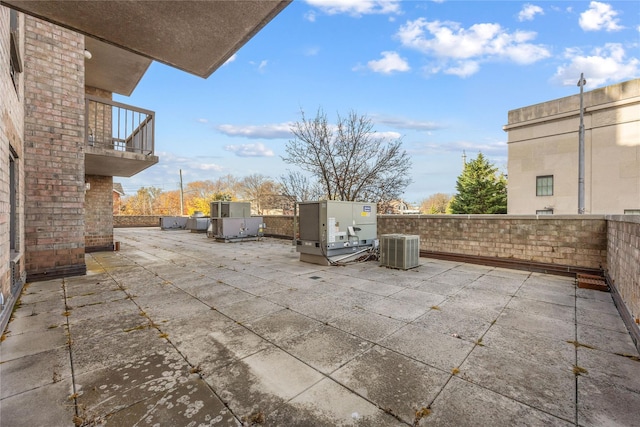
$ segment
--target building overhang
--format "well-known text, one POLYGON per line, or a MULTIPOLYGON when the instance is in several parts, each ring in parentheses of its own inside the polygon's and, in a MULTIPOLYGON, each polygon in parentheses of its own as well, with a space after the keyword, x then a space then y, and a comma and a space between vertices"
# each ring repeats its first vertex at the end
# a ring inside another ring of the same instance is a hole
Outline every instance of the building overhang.
POLYGON ((130 177, 158 163, 159 158, 152 154, 147 155, 138 153, 124 152, 116 151, 99 147, 85 146, 85 174, 90 175, 130 177))
MULTIPOLYGON (((214 0, 198 1, 184 0, 162 1, 128 0, 115 1, 103 0, 81 1, 53 0, 32 1, 28 0, 0 0, 2 4, 44 20, 78 32, 102 42, 125 50, 133 54, 145 57, 148 61, 155 60, 204 78, 208 77, 289 4, 291 0, 214 0)), ((140 79, 133 76, 136 83, 140 79)), ((137 67, 144 66, 138 62, 137 67)))

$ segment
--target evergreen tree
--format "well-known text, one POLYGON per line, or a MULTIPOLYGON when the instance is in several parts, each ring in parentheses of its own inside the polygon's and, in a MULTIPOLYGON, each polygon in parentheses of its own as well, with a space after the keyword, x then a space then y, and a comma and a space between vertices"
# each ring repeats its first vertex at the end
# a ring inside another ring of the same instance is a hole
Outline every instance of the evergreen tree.
POLYGON ((477 158, 466 163, 463 171, 457 180, 456 187, 457 193, 454 197, 450 205, 452 213, 457 214, 507 214, 507 196, 506 179, 503 173, 498 173, 498 169, 483 156, 480 152, 477 158))

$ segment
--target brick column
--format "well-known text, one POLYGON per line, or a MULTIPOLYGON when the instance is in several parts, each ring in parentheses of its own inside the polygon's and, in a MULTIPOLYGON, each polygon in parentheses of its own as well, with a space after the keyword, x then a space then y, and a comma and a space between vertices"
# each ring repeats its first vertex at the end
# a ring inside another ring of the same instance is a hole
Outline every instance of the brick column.
POLYGON ((25 87, 25 215, 26 265, 28 281, 61 276, 86 274, 84 256, 84 74, 84 37, 79 34, 28 16, 25 20, 25 65, 24 69, 25 87))

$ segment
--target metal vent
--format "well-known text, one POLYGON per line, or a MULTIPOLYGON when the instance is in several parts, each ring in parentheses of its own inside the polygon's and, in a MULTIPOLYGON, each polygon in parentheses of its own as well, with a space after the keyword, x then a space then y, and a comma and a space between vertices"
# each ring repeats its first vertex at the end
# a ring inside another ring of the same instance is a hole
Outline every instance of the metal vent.
POLYGON ((380 243, 380 262, 382 266, 405 270, 419 266, 419 235, 386 234, 381 236, 380 243))
POLYGON ((11 289, 12 295, 16 289, 21 285, 20 265, 20 261, 15 262, 11 260, 10 264, 11 274, 11 289))

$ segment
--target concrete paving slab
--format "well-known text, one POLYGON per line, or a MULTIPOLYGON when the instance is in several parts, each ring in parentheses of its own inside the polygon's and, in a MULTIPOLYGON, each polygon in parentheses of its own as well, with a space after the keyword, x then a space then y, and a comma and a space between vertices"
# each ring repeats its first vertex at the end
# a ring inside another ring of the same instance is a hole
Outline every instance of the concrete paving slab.
POLYGON ((132 309, 129 313, 105 313, 99 316, 86 318, 79 318, 69 319, 70 329, 72 332, 72 340, 78 340, 87 339, 119 333, 128 332, 150 326, 150 320, 138 310, 134 311, 132 309))
POLYGON ((392 335, 383 340, 379 345, 420 361, 426 364, 440 369, 446 372, 451 372, 452 368, 458 368, 474 347, 474 344, 469 342, 436 332, 431 331, 418 326, 407 325, 392 335))
POLYGON ((141 302, 138 298, 134 298, 135 302, 141 305, 140 309, 150 318, 154 320, 156 323, 193 315, 197 313, 205 313, 212 309, 207 304, 188 295, 182 295, 174 300, 154 300, 155 302, 151 302, 147 301, 141 302))
POLYGON ((403 287, 376 281, 370 280, 365 282, 360 281, 352 282, 348 282, 349 286, 355 289, 357 289, 382 296, 388 296, 394 294, 403 290, 403 287))
POLYGON ((603 302, 609 303, 613 302, 612 296, 610 292, 604 292, 596 290, 584 288, 576 288, 576 297, 579 298, 591 299, 603 302))
POLYGON ((160 396, 156 395, 144 401, 135 404, 106 417, 107 425, 121 426, 142 425, 191 426, 241 426, 240 422, 208 387, 203 381, 196 378, 190 378, 186 381, 180 383, 175 387, 160 396))
POLYGON ((512 355, 525 358, 543 365, 553 366, 564 371, 571 370, 575 364, 576 358, 576 350, 572 340, 564 341, 510 327, 504 327, 497 324, 492 326, 482 338, 482 344, 487 347, 512 355))
POLYGON ((638 352, 628 332, 619 332, 590 325, 577 324, 577 339, 579 343, 596 349, 603 350, 613 353, 628 354, 633 355, 638 352))
POLYGON ((323 427, 344 426, 378 426, 382 427, 402 425, 399 421, 367 401, 356 395, 349 390, 329 379, 324 379, 266 417, 266 425, 283 426, 307 426, 311 425, 323 427))
POLYGON ((68 321, 71 323, 77 323, 100 317, 107 317, 118 318, 116 317, 140 313, 140 310, 137 305, 128 299, 122 299, 114 301, 101 303, 97 303, 80 307, 75 307, 68 311, 68 321))
POLYGON ((457 268, 446 271, 429 279, 430 282, 445 284, 449 285, 453 287, 462 287, 470 284, 476 280, 484 274, 484 272, 474 271, 467 271, 463 270, 462 265, 457 268))
POLYGON ((64 346, 30 355, 9 360, 5 360, 3 355, 3 361, 0 365, 0 399, 2 399, 44 386, 57 383, 71 377, 71 364, 68 346, 64 346))
POLYGON ((569 341, 575 339, 575 324, 573 323, 551 318, 541 315, 534 314, 506 308, 497 319, 495 324, 504 327, 518 329, 525 332, 546 336, 561 341, 569 341))
POLYGON ((31 332, 43 332, 66 325, 67 318, 61 314, 64 312, 64 304, 60 307, 62 311, 47 312, 39 314, 28 316, 15 317, 10 319, 5 332, 7 336, 31 332))
POLYGON ((433 306, 437 306, 445 301, 447 297, 441 294, 437 294, 417 289, 406 289, 391 295, 390 298, 399 300, 429 309, 433 306))
POLYGON ((462 291, 465 287, 467 283, 461 283, 455 284, 445 281, 441 282, 439 281, 435 281, 437 276, 435 276, 425 281, 417 287, 415 289, 431 293, 436 294, 447 296, 451 296, 456 294, 462 291))
POLYGON ((433 426, 476 426, 480 427, 489 426, 501 427, 524 426, 553 426, 564 427, 575 426, 573 422, 555 417, 548 413, 539 410, 482 387, 454 377, 447 385, 431 406, 431 413, 424 420, 424 425, 433 426))
POLYGON ((356 309, 344 315, 330 321, 329 324, 339 329, 367 340, 377 343, 402 328, 406 323, 395 319, 372 312, 361 309, 356 309))
POLYGON ((504 277, 492 275, 490 273, 480 277, 476 280, 468 285, 467 286, 468 289, 476 289, 501 293, 509 295, 513 295, 519 289, 526 278, 526 276, 515 277, 504 277))
POLYGON ((512 297, 509 295, 475 289, 465 289, 464 291, 448 298, 441 306, 442 310, 454 311, 463 310, 464 312, 471 313, 475 316, 489 322, 496 320, 512 297))
POLYGON ((575 308, 570 306, 541 301, 518 297, 517 296, 510 300, 506 308, 543 316, 568 322, 574 322, 575 316, 575 308))
POLYGON ((143 328, 134 330, 86 339, 73 340, 72 347, 73 364, 76 375, 89 371, 119 364, 125 364, 145 354, 165 352, 173 350, 165 338, 161 337, 159 331, 154 328, 143 328))
POLYGON ((593 378, 588 375, 578 377, 578 422, 580 426, 590 427, 611 426, 632 426, 637 425, 640 418, 640 394, 619 386, 593 378))
POLYGON ((529 278, 521 287, 516 294, 516 296, 533 300, 570 306, 575 306, 575 285, 564 283, 552 286, 542 283, 536 283, 529 278))
POLYGON ((575 377, 571 369, 562 369, 534 362, 525 357, 518 357, 490 347, 476 346, 460 368, 460 377, 488 389, 568 421, 575 420, 575 377))
POLYGON ((281 309, 281 310, 245 324, 245 326, 253 331, 258 335, 275 344, 282 345, 284 342, 305 334, 320 327, 322 323, 288 309, 281 309))
POLYGON ((73 426, 75 413, 74 400, 69 398, 73 395, 73 385, 71 379, 65 379, 53 384, 43 386, 0 400, 0 425, 5 426, 73 426))
POLYGON ((579 347, 577 351, 577 365, 586 370, 583 376, 606 383, 619 386, 640 394, 640 356, 637 351, 632 353, 624 354, 616 354, 589 348, 579 347))
POLYGON ((65 303, 63 298, 57 298, 47 300, 43 300, 27 304, 20 304, 19 308, 13 312, 12 317, 17 318, 50 313, 61 313, 65 311, 65 303))
POLYGON ((0 356, 3 362, 37 354, 49 350, 67 346, 68 342, 68 336, 64 327, 58 327, 46 331, 28 332, 14 335, 12 334, 6 335, 1 348, 2 352, 0 356))
POLYGON ((22 294, 20 296, 20 300, 23 305, 58 299, 64 299, 64 292, 62 288, 61 280, 55 280, 57 281, 39 282, 33 285, 29 284, 25 284, 22 294))
POLYGON ((372 402, 377 406, 396 416, 409 425, 413 424, 416 412, 423 408, 428 407, 452 375, 431 367, 412 359, 376 345, 370 350, 359 356, 332 374, 332 378, 372 402))
POLYGON ((329 374, 372 347, 372 343, 355 336, 339 330, 331 326, 320 325, 321 326, 303 335, 290 339, 282 344, 282 349, 312 367, 325 374, 329 374))
POLYGON ((356 307, 363 307, 368 304, 373 303, 380 300, 385 297, 380 295, 368 292, 358 289, 344 287, 332 295, 339 298, 346 304, 356 307))
POLYGON ((422 327, 434 332, 438 332, 450 336, 455 335, 464 340, 474 342, 484 335, 492 323, 473 315, 473 313, 459 308, 453 309, 449 306, 443 304, 442 308, 430 310, 411 324, 422 327))
POLYGON ((367 304, 363 308, 368 311, 369 311, 398 320, 406 322, 410 322, 425 314, 430 308, 430 306, 418 305, 401 300, 390 298, 386 298, 367 304))
POLYGON ((234 363, 219 371, 215 374, 204 378, 215 389, 221 398, 235 414, 241 418, 262 412, 268 418, 270 413, 291 399, 300 394, 324 378, 322 374, 306 365, 287 353, 273 346, 234 363))
POLYGON ((355 307, 342 301, 339 297, 325 296, 316 300, 296 305, 291 309, 316 320, 325 323, 342 316, 350 312, 355 309, 355 307))
POLYGON ((234 320, 242 323, 252 321, 279 311, 284 308, 263 298, 253 297, 252 298, 237 302, 233 304, 225 305, 216 308, 217 310, 234 320))
POLYGON ((593 310, 582 308, 576 308, 576 320, 578 324, 598 327, 600 328, 623 333, 628 331, 627 330, 626 326, 619 315, 612 314, 597 310, 593 310))

